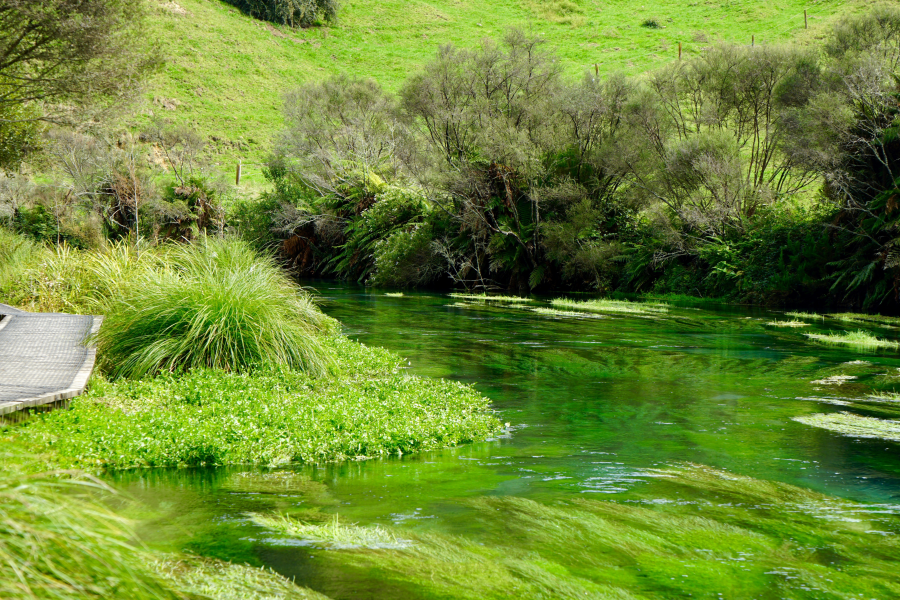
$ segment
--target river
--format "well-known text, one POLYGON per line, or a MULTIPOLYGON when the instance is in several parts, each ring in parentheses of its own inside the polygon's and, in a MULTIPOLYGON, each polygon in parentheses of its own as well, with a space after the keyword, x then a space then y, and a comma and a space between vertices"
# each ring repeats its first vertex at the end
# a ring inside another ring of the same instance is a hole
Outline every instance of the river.
MULTIPOLYGON (((324 310, 342 322, 349 337, 402 354, 410 373, 470 382, 491 399, 509 430, 497 439, 438 452, 362 462, 295 467, 300 484, 283 490, 254 489, 251 476, 236 486, 234 476, 249 469, 156 470, 119 474, 115 482, 143 503, 141 534, 149 545, 269 567, 333 598, 620 597, 800 598, 878 596, 886 591, 876 583, 858 588, 866 596, 844 595, 831 567, 841 561, 850 563, 869 542, 889 562, 900 528, 900 444, 848 437, 791 420, 798 416, 844 410, 840 399, 862 395, 900 372, 898 351, 866 353, 811 343, 802 332, 834 329, 834 323, 813 323, 809 328, 776 328, 765 324, 784 315, 757 309, 711 305, 672 306, 666 314, 610 314, 587 318, 538 313, 515 304, 475 302, 433 293, 406 293, 400 297, 359 287, 318 282, 324 310), (416 565, 430 564, 431 574, 410 572, 409 563, 382 557, 392 549, 331 550, 269 533, 246 519, 247 512, 339 514, 341 522, 381 526, 439 546, 457 558, 416 559, 416 565), (502 570, 482 581, 460 582, 480 563, 502 570), (826 378, 837 373, 856 378, 835 383, 826 378), (580 518, 586 525, 560 532, 580 518), (662 543, 678 544, 677 550, 659 550, 662 543), (454 576, 453 564, 466 566, 454 576), (688 474, 671 476, 672 467, 688 474)), ((897 337, 894 331, 875 328, 880 335, 897 337)))

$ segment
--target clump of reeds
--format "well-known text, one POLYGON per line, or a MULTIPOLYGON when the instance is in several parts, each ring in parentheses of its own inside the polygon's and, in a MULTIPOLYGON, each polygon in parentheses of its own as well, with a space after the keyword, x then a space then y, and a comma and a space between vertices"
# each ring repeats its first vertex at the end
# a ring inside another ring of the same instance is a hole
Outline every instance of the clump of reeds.
POLYGON ((866 350, 872 350, 880 348, 887 348, 896 349, 900 346, 900 342, 878 338, 863 330, 859 330, 854 332, 846 332, 827 334, 820 334, 810 333, 804 334, 810 339, 824 343, 834 345, 847 345, 866 350))
POLYGON ((257 365, 281 365, 315 374, 325 373, 331 363, 329 352, 322 343, 322 335, 331 328, 330 321, 315 305, 309 295, 297 288, 271 259, 265 258, 241 240, 208 240, 171 249, 157 268, 148 268, 130 278, 118 297, 111 300, 104 324, 96 338, 104 369, 112 378, 125 377, 136 378, 164 371, 180 371, 201 367, 240 370, 257 365))
POLYGON ((669 305, 661 303, 644 303, 604 299, 577 301, 564 298, 558 298, 551 301, 553 308, 605 313, 620 313, 641 315, 654 314, 663 314, 668 312, 669 305))
POLYGON ((887 325, 900 325, 900 317, 893 317, 874 314, 854 313, 833 313, 826 316, 837 320, 853 322, 873 323, 887 325))

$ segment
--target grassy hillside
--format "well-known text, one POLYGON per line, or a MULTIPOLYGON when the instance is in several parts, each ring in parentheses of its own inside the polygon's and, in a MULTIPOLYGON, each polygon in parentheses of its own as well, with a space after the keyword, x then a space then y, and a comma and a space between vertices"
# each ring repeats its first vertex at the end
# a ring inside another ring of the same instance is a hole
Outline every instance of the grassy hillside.
MULTIPOLYGON (((137 125, 156 115, 191 125, 208 139, 224 168, 239 158, 251 162, 261 161, 281 126, 280 94, 300 83, 341 73, 373 78, 389 89, 397 90, 407 75, 431 58, 442 43, 473 46, 485 37, 498 38, 509 27, 518 26, 546 36, 562 60, 571 78, 597 65, 602 72, 623 71, 636 74, 677 58, 679 41, 686 57, 717 41, 749 43, 753 34, 757 44, 808 40, 821 34, 835 17, 865 5, 867 0, 784 0, 777 2, 758 0, 702 1, 586 0, 430 0, 345 0, 337 25, 296 31, 251 19, 221 0, 153 0, 152 36, 160 41, 168 57, 166 69, 156 78, 137 125), (803 10, 808 9, 809 29, 804 29, 803 10)), ((259 179, 252 165, 248 165, 251 181, 259 179)))

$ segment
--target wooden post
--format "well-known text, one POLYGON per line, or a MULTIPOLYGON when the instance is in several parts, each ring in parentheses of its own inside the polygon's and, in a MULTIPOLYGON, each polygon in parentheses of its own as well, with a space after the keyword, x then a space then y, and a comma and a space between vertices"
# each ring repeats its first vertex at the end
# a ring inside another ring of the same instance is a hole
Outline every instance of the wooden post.
POLYGON ((681 60, 682 56, 682 44, 680 41, 678 44, 678 57, 679 61, 681 60))
POLYGON ((751 45, 752 47, 755 46, 755 35, 752 35, 751 38, 751 45))
POLYGON ((804 23, 805 29, 808 29, 808 22, 807 11, 808 10, 804 9, 804 23))
POLYGON ((236 169, 235 185, 240 185, 241 178, 242 172, 242 166, 240 158, 237 164, 236 169))
POLYGON ((594 65, 595 71, 595 76, 599 76, 599 66, 596 62, 594 65))

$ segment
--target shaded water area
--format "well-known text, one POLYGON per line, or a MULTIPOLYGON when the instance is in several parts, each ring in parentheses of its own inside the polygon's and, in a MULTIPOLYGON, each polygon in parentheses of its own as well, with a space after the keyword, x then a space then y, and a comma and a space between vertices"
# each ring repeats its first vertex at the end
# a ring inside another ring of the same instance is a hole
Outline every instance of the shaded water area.
MULTIPOLYGON (((524 306, 478 302, 423 292, 394 297, 358 287, 320 284, 325 311, 341 321, 350 337, 406 356, 410 373, 470 382, 491 399, 509 430, 497 439, 437 452, 370 461, 269 470, 254 468, 136 471, 116 475, 116 483, 142 501, 141 532, 150 547, 182 550, 271 568, 335 599, 540 597, 553 598, 891 598, 900 593, 891 571, 900 554, 900 443, 851 438, 796 422, 792 417, 847 410, 847 403, 874 390, 900 390, 900 354, 895 350, 867 352, 809 342, 802 332, 837 331, 842 323, 813 321, 807 328, 776 328, 765 324, 781 314, 725 306, 671 307, 667 314, 609 314, 583 318, 537 313, 524 306), (286 514, 306 523, 353 523, 392 532, 388 542, 318 542, 260 526, 247 513, 286 514)), ((866 329, 896 340, 899 331, 870 325, 866 329)), ((885 416, 863 406, 858 414, 885 416)))

